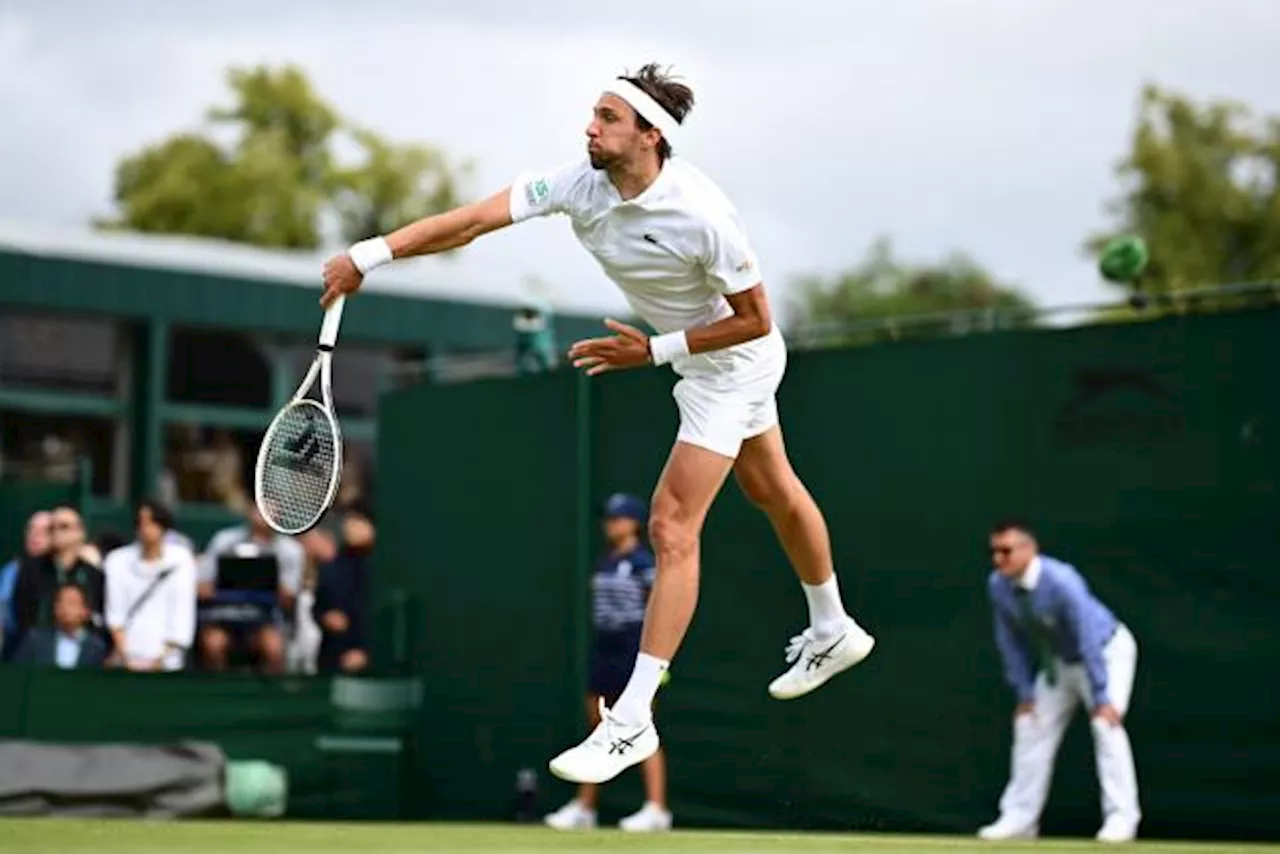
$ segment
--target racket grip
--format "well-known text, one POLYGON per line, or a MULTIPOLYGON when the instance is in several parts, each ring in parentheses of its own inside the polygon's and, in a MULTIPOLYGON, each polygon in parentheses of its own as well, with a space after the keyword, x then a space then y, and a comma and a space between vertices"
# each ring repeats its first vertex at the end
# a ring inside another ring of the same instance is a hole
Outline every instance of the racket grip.
POLYGON ((326 311, 323 320, 319 340, 320 347, 331 348, 335 345, 337 338, 346 296, 340 294, 326 311))

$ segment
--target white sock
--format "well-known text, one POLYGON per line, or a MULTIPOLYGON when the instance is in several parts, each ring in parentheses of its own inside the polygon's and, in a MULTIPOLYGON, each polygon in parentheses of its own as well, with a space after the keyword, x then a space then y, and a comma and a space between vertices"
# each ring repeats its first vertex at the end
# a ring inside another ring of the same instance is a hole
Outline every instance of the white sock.
POLYGON ((641 652, 637 657, 633 671, 625 688, 611 711, 616 718, 625 723, 633 725, 640 725, 650 720, 653 701, 659 688, 662 675, 669 667, 669 662, 641 652))
POLYGON ((816 634, 823 636, 834 634, 840 631, 847 617, 840 595, 837 578, 834 573, 829 580, 816 586, 801 582, 808 605, 810 617, 810 623, 816 634))

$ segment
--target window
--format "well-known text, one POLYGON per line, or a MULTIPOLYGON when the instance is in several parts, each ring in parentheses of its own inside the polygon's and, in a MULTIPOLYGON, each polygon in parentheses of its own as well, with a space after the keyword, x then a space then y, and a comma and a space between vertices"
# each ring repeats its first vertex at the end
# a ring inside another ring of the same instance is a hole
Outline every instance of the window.
POLYGON ((58 315, 14 314, 6 312, 0 319, 0 386, 116 396, 120 392, 123 367, 124 328, 119 324, 101 320, 58 315))
POLYGON ((162 472, 162 493, 166 499, 178 502, 218 504, 237 510, 245 508, 253 499, 253 477, 257 454, 265 429, 251 430, 172 423, 165 426, 162 472))
POLYGON ((34 414, 20 411, 0 410, 0 476, 7 478, 72 483, 79 478, 79 459, 86 456, 92 467, 92 493, 98 496, 110 496, 118 466, 125 464, 117 458, 115 450, 121 425, 118 421, 101 417, 34 414))
POLYGON ((268 409, 271 403, 271 374, 270 363, 261 344, 249 335, 224 331, 177 328, 172 331, 169 343, 169 362, 166 395, 168 401, 180 403, 222 405, 268 409))

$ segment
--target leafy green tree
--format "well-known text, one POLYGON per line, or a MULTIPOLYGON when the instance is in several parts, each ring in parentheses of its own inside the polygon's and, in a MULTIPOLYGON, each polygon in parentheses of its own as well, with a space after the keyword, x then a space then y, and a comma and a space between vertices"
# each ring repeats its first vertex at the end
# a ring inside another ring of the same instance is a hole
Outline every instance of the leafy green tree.
POLYGON ((897 257, 889 240, 882 237, 870 246, 863 260, 854 268, 830 278, 808 276, 796 281, 796 296, 791 302, 791 325, 795 334, 816 336, 826 343, 854 344, 913 335, 931 335, 964 332, 976 328, 1026 326, 1033 323, 1034 304, 1014 286, 999 281, 966 254, 957 252, 933 264, 908 263, 897 257))
POLYGON ((274 248, 313 249, 321 245, 324 223, 335 220, 348 243, 459 204, 470 164, 453 164, 443 152, 424 145, 392 143, 367 128, 351 126, 314 89, 302 71, 292 66, 276 69, 261 66, 228 70, 231 105, 208 108, 204 132, 180 132, 121 160, 115 171, 116 215, 99 223, 103 227, 147 232, 200 235, 274 248), (345 140, 359 153, 355 163, 340 164, 335 152, 345 140))
POLYGON ((1087 239, 1084 249, 1093 256, 1111 236, 1128 233, 1142 236, 1150 249, 1150 261, 1139 283, 1144 294, 1158 298, 1175 296, 1182 291, 1280 279, 1280 117, 1258 118, 1240 103, 1225 100, 1196 104, 1183 95, 1148 86, 1143 89, 1129 153, 1115 167, 1121 191, 1107 206, 1115 225, 1087 239))

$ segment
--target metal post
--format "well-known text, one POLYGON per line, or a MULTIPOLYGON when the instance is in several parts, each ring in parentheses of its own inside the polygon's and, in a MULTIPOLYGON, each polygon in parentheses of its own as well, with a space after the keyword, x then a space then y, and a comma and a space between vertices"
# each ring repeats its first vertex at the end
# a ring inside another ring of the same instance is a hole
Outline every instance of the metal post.
POLYGON ((575 563, 574 608, 576 692, 573 699, 585 729, 586 723, 581 700, 587 693, 590 614, 587 599, 592 560, 591 547, 594 516, 592 509, 592 446, 591 379, 584 373, 578 372, 574 394, 576 421, 575 435, 576 447, 577 552, 575 563))
POLYGON ((163 461, 164 423, 161 416, 167 383, 169 324, 165 321, 153 319, 145 322, 141 337, 143 346, 135 350, 135 378, 131 407, 131 418, 133 423, 135 472, 131 492, 134 499, 151 493, 157 488, 163 461))

